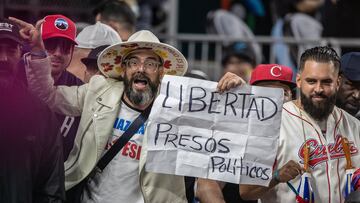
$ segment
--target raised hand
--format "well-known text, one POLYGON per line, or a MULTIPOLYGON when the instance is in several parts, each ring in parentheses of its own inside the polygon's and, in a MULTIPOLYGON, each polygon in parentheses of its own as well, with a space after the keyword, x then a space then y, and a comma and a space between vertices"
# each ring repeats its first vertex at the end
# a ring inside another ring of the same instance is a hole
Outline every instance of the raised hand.
POLYGON ((233 73, 227 72, 220 80, 218 83, 218 84, 217 88, 219 92, 223 92, 231 89, 232 88, 239 86, 246 83, 242 78, 233 73))
POLYGON ((20 35, 26 43, 27 42, 30 46, 32 51, 34 51, 45 50, 43 42, 41 37, 41 33, 40 28, 41 30, 41 25, 44 21, 45 20, 40 20, 37 22, 35 27, 31 24, 21 20, 13 17, 9 17, 9 20, 13 21, 15 23, 19 26, 19 31, 20 35))

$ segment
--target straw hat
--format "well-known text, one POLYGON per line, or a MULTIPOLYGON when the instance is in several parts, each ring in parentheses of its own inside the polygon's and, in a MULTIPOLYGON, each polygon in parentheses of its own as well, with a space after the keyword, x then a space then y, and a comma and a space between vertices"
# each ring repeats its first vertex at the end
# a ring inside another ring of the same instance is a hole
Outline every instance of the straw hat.
POLYGON ((187 60, 182 54, 182 53, 175 48, 165 43, 161 43, 157 37, 151 32, 146 30, 142 30, 135 33, 125 42, 120 43, 110 46, 100 53, 97 63, 100 70, 105 76, 113 78, 119 78, 124 70, 122 63, 123 58, 127 56, 131 52, 138 49, 148 49, 154 51, 162 60, 165 74, 182 76, 186 73, 188 66, 187 60))

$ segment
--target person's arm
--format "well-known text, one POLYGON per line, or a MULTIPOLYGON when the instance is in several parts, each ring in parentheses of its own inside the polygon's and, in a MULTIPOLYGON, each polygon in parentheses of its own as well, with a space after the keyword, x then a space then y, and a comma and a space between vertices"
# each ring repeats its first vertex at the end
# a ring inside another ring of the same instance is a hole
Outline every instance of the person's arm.
POLYGON ((295 178, 299 175, 302 174, 303 170, 304 170, 299 164, 292 160, 290 160, 283 166, 279 169, 274 171, 273 177, 268 187, 261 186, 255 185, 247 185, 241 184, 239 187, 239 192, 241 197, 245 200, 254 200, 258 199, 267 192, 278 184, 282 184, 295 178))
POLYGON ((49 57, 46 58, 33 60, 34 59, 28 59, 31 57, 26 57, 26 64, 27 62, 26 72, 28 83, 28 87, 31 92, 46 103, 52 110, 56 112, 64 115, 73 116, 80 116, 82 112, 82 108, 84 103, 85 95, 88 89, 88 83, 80 86, 54 86, 54 81, 52 77, 50 72, 51 70, 49 57))
POLYGON ((200 200, 201 203, 225 203, 224 196, 223 198, 222 190, 225 185, 225 183, 223 182, 212 180, 199 178, 197 181, 196 197, 200 200))
POLYGON ((31 92, 46 103, 51 109, 58 113, 71 116, 80 116, 81 114, 84 96, 87 90, 87 85, 70 87, 64 86, 54 86, 54 81, 51 75, 51 67, 50 58, 46 56, 46 51, 41 37, 40 30, 42 20, 38 21, 36 27, 24 21, 11 17, 8 18, 19 25, 21 38, 29 44, 31 48, 30 53, 25 55, 26 74, 28 82, 28 87, 31 92))

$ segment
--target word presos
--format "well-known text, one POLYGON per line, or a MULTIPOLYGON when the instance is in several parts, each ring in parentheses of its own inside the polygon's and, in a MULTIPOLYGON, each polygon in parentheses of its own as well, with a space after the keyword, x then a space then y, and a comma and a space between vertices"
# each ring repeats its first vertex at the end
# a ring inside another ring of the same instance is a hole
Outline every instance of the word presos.
POLYGON ((180 147, 185 148, 189 148, 196 151, 206 151, 212 153, 216 152, 219 153, 229 153, 231 149, 225 144, 231 140, 223 138, 218 140, 211 138, 206 138, 202 136, 198 135, 181 134, 177 134, 171 133, 172 125, 168 123, 158 123, 154 141, 155 145, 161 144, 165 146, 170 145, 177 148, 180 147), (158 140, 159 137, 163 137, 165 138, 163 143, 159 143, 158 140))

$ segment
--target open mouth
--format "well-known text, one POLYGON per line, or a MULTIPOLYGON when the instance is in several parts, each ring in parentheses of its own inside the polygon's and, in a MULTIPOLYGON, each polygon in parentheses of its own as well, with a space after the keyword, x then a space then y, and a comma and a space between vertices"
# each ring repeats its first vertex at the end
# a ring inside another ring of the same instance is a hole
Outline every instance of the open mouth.
POLYGON ((133 83, 136 89, 141 90, 146 88, 148 84, 148 81, 145 79, 135 79, 133 83))

